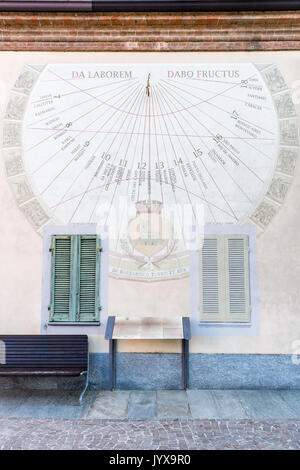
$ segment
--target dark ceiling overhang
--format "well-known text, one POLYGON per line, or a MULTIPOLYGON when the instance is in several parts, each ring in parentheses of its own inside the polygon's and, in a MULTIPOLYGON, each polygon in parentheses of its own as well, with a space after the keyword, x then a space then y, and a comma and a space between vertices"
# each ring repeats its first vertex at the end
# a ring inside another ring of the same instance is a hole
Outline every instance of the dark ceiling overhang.
POLYGON ((104 0, 37 0, 25 0, 21 1, 13 0, 0 1, 0 11, 75 11, 122 12, 163 11, 169 12, 176 11, 205 11, 209 12, 216 11, 265 11, 288 10, 300 10, 300 0, 260 0, 256 1, 250 0, 242 0, 238 1, 228 0, 187 1, 171 0, 112 0, 108 1, 104 0))

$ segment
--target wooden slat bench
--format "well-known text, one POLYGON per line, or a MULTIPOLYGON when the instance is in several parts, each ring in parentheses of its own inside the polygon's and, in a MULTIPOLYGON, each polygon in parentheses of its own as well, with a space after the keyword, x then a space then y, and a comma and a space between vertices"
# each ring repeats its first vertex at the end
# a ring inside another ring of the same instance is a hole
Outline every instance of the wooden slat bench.
POLYGON ((79 399, 80 405, 88 386, 89 376, 89 360, 88 339, 88 335, 0 335, 0 376, 66 376, 73 377, 86 375, 85 385, 79 399))

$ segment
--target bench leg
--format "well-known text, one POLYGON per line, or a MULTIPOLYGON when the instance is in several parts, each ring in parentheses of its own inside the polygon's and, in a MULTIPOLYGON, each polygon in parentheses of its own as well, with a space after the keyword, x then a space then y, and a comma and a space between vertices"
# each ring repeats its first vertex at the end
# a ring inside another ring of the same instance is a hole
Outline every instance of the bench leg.
POLYGON ((80 374, 81 375, 86 375, 86 377, 85 386, 80 396, 79 401, 80 405, 82 405, 82 400, 85 393, 88 387, 89 381, 88 371, 85 371, 80 374))

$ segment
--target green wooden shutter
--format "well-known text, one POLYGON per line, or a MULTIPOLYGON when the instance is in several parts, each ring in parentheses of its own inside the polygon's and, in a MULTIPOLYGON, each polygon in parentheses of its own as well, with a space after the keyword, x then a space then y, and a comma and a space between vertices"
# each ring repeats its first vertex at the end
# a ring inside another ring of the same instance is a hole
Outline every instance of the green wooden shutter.
POLYGON ((55 322, 90 322, 99 321, 100 301, 99 286, 100 288, 100 265, 101 243, 100 239, 94 235, 55 236, 52 237, 51 288, 50 321, 55 322))
POLYGON ((228 322, 250 322, 250 300, 249 277, 249 255, 248 236, 237 236, 227 236, 225 240, 225 261, 227 278, 226 287, 227 309, 226 316, 228 322))
POLYGON ((101 251, 100 240, 97 236, 90 236, 80 236, 79 245, 79 263, 78 296, 78 300, 77 321, 86 322, 99 321, 99 310, 100 306, 99 301, 100 262, 100 255, 101 251))
POLYGON ((51 272, 51 293, 50 316, 50 321, 69 321, 71 297, 70 281, 71 277, 71 236, 53 236, 51 250, 52 255, 51 272))

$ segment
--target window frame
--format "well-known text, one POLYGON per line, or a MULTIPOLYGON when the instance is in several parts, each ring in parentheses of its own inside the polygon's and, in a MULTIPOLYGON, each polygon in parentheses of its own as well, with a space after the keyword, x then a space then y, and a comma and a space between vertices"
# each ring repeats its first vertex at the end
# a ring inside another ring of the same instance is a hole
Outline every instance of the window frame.
MULTIPOLYGON (((208 225, 204 227, 204 235, 213 236, 227 235, 232 236, 244 235, 248 236, 249 250, 249 292, 251 309, 250 322, 206 322, 200 321, 200 253, 195 248, 190 251, 190 307, 191 317, 192 335, 199 336, 254 336, 258 334, 258 291, 257 258, 256 229, 255 225, 231 225, 227 224, 221 225, 208 225)), ((194 247, 200 246, 201 238, 200 230, 197 236, 197 241, 194 247)))
POLYGON ((51 238, 51 250, 52 254, 51 261, 51 291, 49 309, 49 324, 65 323, 70 324, 100 324, 100 312, 101 308, 100 299, 100 277, 101 255, 101 239, 98 234, 92 235, 71 235, 67 236, 54 234, 51 238), (81 241, 89 239, 95 241, 95 278, 94 291, 95 299, 93 317, 96 317, 92 320, 80 320, 80 303, 81 289, 80 285, 81 279, 81 241), (68 320, 55 320, 56 315, 63 315, 55 312, 55 291, 56 293, 55 281, 57 272, 56 269, 56 245, 58 240, 70 240, 70 258, 68 290, 69 290, 68 313, 68 320))
POLYGON ((46 226, 43 230, 43 269, 42 294, 41 333, 54 334, 74 334, 74 328, 80 329, 80 334, 100 334, 104 333, 107 316, 108 275, 108 231, 107 227, 99 227, 95 224, 72 224, 67 226, 46 226), (89 236, 92 235, 97 235, 101 241, 100 272, 100 278, 98 288, 101 308, 99 320, 95 321, 51 321, 49 307, 51 303, 51 287, 52 265, 52 253, 50 249, 52 245, 53 236, 89 236))

